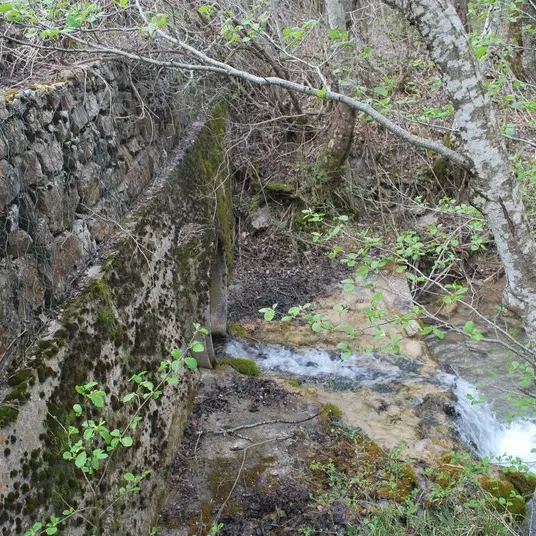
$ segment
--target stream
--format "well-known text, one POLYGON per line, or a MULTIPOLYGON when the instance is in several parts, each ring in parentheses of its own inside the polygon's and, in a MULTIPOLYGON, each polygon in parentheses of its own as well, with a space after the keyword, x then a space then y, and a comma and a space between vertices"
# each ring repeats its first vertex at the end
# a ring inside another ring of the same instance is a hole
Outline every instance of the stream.
POLYGON ((495 458, 504 455, 519 458, 528 465, 536 465, 536 453, 530 452, 536 445, 536 423, 519 418, 512 419, 510 415, 515 409, 507 393, 516 387, 515 379, 506 373, 509 360, 506 350, 498 345, 467 340, 461 335, 448 332, 443 340, 431 338, 425 342, 437 361, 440 369, 432 375, 421 375, 421 361, 396 355, 376 355, 372 353, 361 353, 344 360, 325 350, 309 348, 299 348, 231 339, 227 341, 225 352, 228 356, 246 357, 256 361, 265 374, 299 381, 303 385, 323 387, 336 391, 363 391, 365 397, 371 392, 388 394, 408 385, 422 389, 429 385, 454 393, 454 424, 462 442, 478 456, 495 458), (486 397, 486 402, 473 404, 467 395, 477 398, 481 395, 486 397))

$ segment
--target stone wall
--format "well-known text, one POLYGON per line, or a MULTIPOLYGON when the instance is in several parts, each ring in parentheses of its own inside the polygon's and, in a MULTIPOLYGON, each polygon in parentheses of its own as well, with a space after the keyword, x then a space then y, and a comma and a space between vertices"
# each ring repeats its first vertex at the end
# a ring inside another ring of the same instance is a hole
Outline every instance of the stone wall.
POLYGON ((5 368, 11 357, 21 356, 51 308, 70 292, 76 276, 99 251, 99 244, 120 228, 121 219, 166 161, 167 155, 181 137, 190 120, 185 97, 168 75, 143 67, 114 62, 89 65, 69 74, 60 82, 34 85, 25 91, 11 90, 0 93, 0 297, 0 357, 5 368))
MULTIPOLYGON (((225 282, 232 219, 229 180, 224 144, 226 124, 224 107, 218 105, 205 122, 192 123, 185 149, 168 162, 167 173, 162 173, 107 247, 98 264, 91 267, 80 282, 78 292, 63 303, 55 318, 48 322, 44 334, 28 352, 24 365, 1 386, 0 421, 0 529, 2 536, 23 534, 34 522, 62 512, 66 504, 87 509, 82 513, 96 528, 81 519, 69 524, 66 534, 135 535, 149 534, 165 488, 169 468, 182 434, 193 397, 197 372, 183 370, 178 385, 165 387, 163 398, 151 402, 141 414, 144 419, 133 433, 134 446, 116 455, 99 484, 100 475, 92 481, 97 491, 95 499, 73 462, 62 459, 68 443, 62 426, 80 423, 71 407, 81 401, 74 387, 95 380, 106 392, 106 405, 102 412, 93 410, 93 418, 106 417, 111 428, 124 426, 133 413, 132 407, 121 403, 132 374, 145 370, 156 385, 158 364, 169 357, 169 349, 180 346, 192 336, 194 323, 224 325, 221 285, 225 282), (147 469, 153 472, 143 483, 141 492, 113 503, 125 472, 141 473, 147 469)), ((69 216, 71 222, 87 226, 87 235, 95 238, 86 219, 69 216)), ((130 174, 126 166, 123 185, 130 174)))

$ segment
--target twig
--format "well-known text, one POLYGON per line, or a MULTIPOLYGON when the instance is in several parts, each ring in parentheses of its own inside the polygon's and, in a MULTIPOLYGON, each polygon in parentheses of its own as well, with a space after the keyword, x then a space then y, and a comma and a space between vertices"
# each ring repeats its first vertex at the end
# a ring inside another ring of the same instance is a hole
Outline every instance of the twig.
POLYGON ((231 428, 213 432, 209 432, 214 435, 223 435, 232 434, 240 430, 249 429, 261 426, 275 424, 299 424, 313 419, 319 416, 323 412, 319 412, 302 419, 294 421, 290 420, 276 419, 243 425, 231 428))

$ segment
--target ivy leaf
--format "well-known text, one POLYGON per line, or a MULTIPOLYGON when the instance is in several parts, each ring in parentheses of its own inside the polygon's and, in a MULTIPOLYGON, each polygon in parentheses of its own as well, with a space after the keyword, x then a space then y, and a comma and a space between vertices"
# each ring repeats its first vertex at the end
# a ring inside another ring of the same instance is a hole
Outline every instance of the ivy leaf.
POLYGON ((181 351, 179 349, 175 348, 173 349, 172 349, 170 353, 172 357, 176 359, 180 359, 183 355, 181 351))
POLYGON ((100 408, 104 407, 104 399, 106 395, 107 394, 103 391, 99 390, 100 391, 94 391, 90 393, 87 394, 88 399, 96 406, 94 407, 100 408))

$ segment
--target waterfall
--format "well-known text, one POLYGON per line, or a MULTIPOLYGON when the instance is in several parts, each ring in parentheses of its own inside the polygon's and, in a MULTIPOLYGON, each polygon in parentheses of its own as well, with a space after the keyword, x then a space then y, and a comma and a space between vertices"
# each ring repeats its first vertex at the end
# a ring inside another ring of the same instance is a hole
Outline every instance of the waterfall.
POLYGON ((506 455, 515 457, 530 465, 536 465, 536 452, 530 452, 536 448, 536 423, 518 418, 509 423, 501 421, 497 416, 491 404, 487 402, 473 404, 468 395, 478 400, 479 394, 475 386, 462 378, 442 373, 441 380, 450 383, 451 387, 457 398, 456 408, 458 413, 457 425, 460 436, 465 443, 469 446, 480 456, 488 456, 493 458, 506 455))

